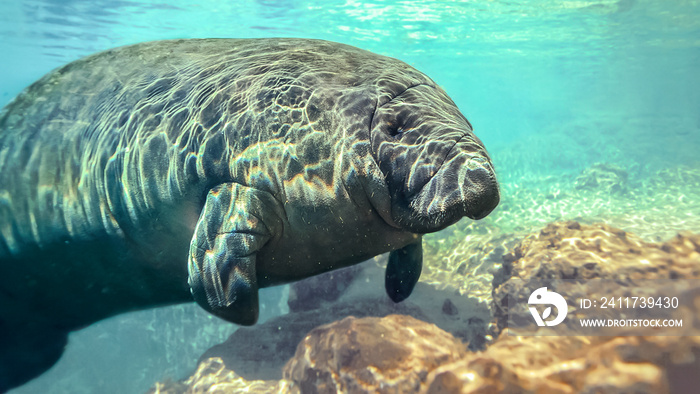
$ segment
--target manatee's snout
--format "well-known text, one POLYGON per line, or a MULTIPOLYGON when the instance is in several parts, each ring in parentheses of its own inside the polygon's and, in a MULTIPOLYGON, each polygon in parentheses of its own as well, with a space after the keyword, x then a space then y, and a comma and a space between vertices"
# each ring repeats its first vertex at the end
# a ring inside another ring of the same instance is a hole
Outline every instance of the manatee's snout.
POLYGON ((497 183, 484 168, 480 167, 473 170, 468 170, 468 176, 470 179, 470 183, 461 186, 468 191, 465 194, 473 196, 472 203, 466 202, 465 216, 475 220, 482 219, 492 212, 497 206, 500 201, 500 195, 497 183))
POLYGON ((488 215, 498 204, 500 200, 500 194, 498 185, 492 165, 481 144, 467 135, 454 144, 437 172, 413 198, 410 204, 413 220, 425 230, 435 231, 448 226, 465 216, 474 219, 481 219, 488 215))

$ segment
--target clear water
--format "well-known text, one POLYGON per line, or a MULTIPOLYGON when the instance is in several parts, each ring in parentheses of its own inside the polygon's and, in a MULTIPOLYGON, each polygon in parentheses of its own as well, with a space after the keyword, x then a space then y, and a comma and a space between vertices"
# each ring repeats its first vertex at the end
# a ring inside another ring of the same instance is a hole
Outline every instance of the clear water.
MULTIPOLYGON (((526 184, 534 190, 552 191, 552 178, 565 183, 596 162, 608 162, 626 169, 635 180, 642 180, 662 169, 699 168, 700 136, 700 2, 696 0, 573 0, 373 1, 276 1, 272 0, 244 1, 4 0, 0 4, 0 106, 5 104, 26 86, 54 68, 88 54, 121 45, 157 39, 216 37, 307 37, 342 42, 404 60, 433 78, 448 92, 473 125, 491 153, 503 186, 505 204, 536 205, 541 201, 518 201, 518 187, 526 184)), ((193 367, 195 358, 209 346, 225 338, 234 328, 216 322, 193 307, 155 310, 117 317, 75 334, 63 360, 47 374, 14 392, 142 392, 166 375, 177 379, 193 367)), ((265 302, 268 315, 284 311, 284 289, 271 289, 265 302)), ((693 224, 700 212, 686 210, 670 229, 700 231, 693 224)), ((563 209, 550 214, 547 220, 580 215, 563 209)), ((498 221, 498 209, 489 220, 498 221)), ((652 195, 648 201, 662 200, 652 195)))

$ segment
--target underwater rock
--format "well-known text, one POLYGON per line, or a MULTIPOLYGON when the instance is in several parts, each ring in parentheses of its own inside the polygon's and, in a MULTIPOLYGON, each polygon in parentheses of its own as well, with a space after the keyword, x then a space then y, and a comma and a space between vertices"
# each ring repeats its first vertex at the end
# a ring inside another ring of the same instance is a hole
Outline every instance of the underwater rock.
POLYGON ((427 376, 424 393, 586 393, 691 393, 700 383, 697 372, 700 368, 700 338, 691 336, 685 337, 642 337, 576 336, 570 337, 538 336, 528 337, 510 335, 506 328, 497 341, 484 352, 472 353, 458 361, 438 367, 427 376))
POLYGON ((209 349, 200 357, 200 362, 213 357, 221 358, 227 368, 235 371, 241 376, 250 380, 263 380, 278 379, 282 377, 282 368, 287 361, 294 356, 298 344, 310 331, 316 327, 342 319, 348 316, 384 316, 392 314, 410 315, 423 320, 428 320, 419 307, 409 301, 396 304, 387 298, 382 300, 368 298, 363 300, 354 299, 352 303, 341 303, 311 311, 291 313, 274 318, 264 323, 251 327, 241 327, 224 342, 209 349))
POLYGON ((362 318, 348 317, 340 321, 319 327, 310 332, 299 345, 295 355, 284 368, 284 378, 295 382, 303 393, 333 393, 337 392, 374 393, 419 392, 429 372, 440 365, 458 360, 466 354, 466 348, 464 344, 436 326, 404 315, 391 315, 382 318, 370 317, 362 318))
POLYGON ((288 302, 290 312, 294 312, 315 309, 323 305, 324 303, 336 301, 358 276, 365 265, 359 264, 344 268, 327 272, 322 274, 301 280, 290 285, 290 292, 288 302))
POLYGON ((299 392, 291 382, 283 380, 267 381, 260 380, 248 381, 244 379, 231 370, 227 369, 221 358, 211 358, 201 362, 198 367, 196 372, 189 378, 181 382, 170 382, 156 383, 155 387, 148 392, 150 394, 174 394, 197 393, 235 393, 239 392, 267 394, 268 393, 284 393, 293 394, 299 392))
MULTIPOLYGON (((596 278, 614 279, 623 291, 632 289, 638 282, 648 286, 651 278, 662 284, 664 279, 700 279, 700 234, 680 234, 665 243, 647 243, 634 235, 604 224, 584 225, 577 222, 551 223, 538 233, 526 237, 509 253, 505 255, 502 269, 494 279, 494 311, 498 338, 483 352, 469 353, 461 360, 438 367, 430 373, 426 381, 425 393, 526 392, 569 393, 590 392, 691 393, 700 386, 700 336, 517 336, 512 330, 505 328, 508 313, 524 319, 531 319, 527 306, 527 297, 536 289, 543 286, 557 290, 568 279, 579 279, 577 285, 559 293, 568 298, 609 296, 615 289, 595 287, 596 278), (518 309, 508 310, 507 297, 509 293, 523 296, 524 300, 515 304, 518 309)), ((690 292, 695 297, 680 297, 686 302, 679 307, 689 325, 688 330, 700 326, 700 293, 691 280, 690 288, 682 290, 686 296, 690 292)), ((632 330, 619 332, 634 335, 632 330)))
POLYGON ((575 185, 575 189, 596 190, 600 190, 605 191, 610 194, 616 194, 625 193, 627 189, 628 175, 627 171, 617 165, 606 163, 597 163, 586 169, 576 178, 575 185))
MULTIPOLYGON (((649 280, 674 279, 682 278, 689 279, 700 278, 700 235, 680 234, 665 243, 648 243, 633 234, 603 224, 583 225, 575 221, 550 223, 538 233, 528 236, 504 256, 501 270, 494 276, 493 311, 498 331, 506 326, 508 315, 515 321, 532 320, 527 305, 527 299, 534 290, 544 286, 563 295, 571 306, 576 299, 584 297, 598 299, 602 296, 609 297, 636 289, 640 295, 651 289, 639 289, 638 284, 649 287, 649 280), (619 284, 618 289, 599 288, 600 281, 591 281, 591 279, 614 279, 619 284), (516 301, 515 307, 509 310, 508 299, 509 294, 516 301), (574 286, 563 280, 585 280, 574 286), (569 286, 563 292, 561 286, 569 286)), ((569 323, 573 325, 576 321, 570 318, 569 323)))

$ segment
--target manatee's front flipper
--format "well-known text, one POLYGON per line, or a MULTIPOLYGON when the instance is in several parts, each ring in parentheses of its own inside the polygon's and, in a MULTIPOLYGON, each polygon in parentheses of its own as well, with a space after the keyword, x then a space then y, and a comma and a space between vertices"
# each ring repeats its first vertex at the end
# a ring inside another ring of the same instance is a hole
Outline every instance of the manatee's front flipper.
POLYGON ((420 276, 422 268, 422 241, 420 237, 417 241, 390 253, 386 269, 385 284, 385 288, 390 298, 395 302, 400 302, 406 299, 411 293, 420 276))
POLYGON ((228 183, 216 187, 210 191, 196 227, 191 244, 188 265, 190 290, 196 302, 205 309, 226 320, 243 325, 253 325, 258 319, 258 288, 256 276, 256 254, 271 237, 270 227, 265 222, 266 217, 270 223, 270 215, 274 215, 274 208, 269 207, 271 195, 238 184, 228 183))

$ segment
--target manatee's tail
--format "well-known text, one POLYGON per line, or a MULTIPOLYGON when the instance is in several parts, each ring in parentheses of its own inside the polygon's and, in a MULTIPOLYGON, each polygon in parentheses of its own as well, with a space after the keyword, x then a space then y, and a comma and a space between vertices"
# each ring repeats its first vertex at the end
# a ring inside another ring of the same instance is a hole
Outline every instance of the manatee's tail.
POLYGON ((67 332, 50 329, 43 329, 11 326, 9 322, 0 317, 0 394, 21 385, 40 375, 56 363, 60 358, 67 343, 67 332))

